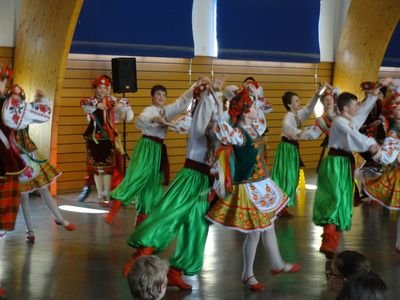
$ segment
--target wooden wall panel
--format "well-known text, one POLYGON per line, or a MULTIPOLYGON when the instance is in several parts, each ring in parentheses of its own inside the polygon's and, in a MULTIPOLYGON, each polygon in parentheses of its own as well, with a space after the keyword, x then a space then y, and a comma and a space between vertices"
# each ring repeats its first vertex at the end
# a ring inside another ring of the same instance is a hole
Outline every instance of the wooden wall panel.
POLYGON ((400 19, 400 0, 352 0, 347 15, 341 34, 338 48, 336 52, 336 60, 334 74, 334 85, 339 87, 343 90, 354 91, 358 96, 362 97, 363 95, 359 88, 359 84, 363 81, 368 80, 374 81, 378 78, 378 74, 389 42, 396 27, 400 19))
MULTIPOLYGON (((333 65, 329 63, 314 64, 224 60, 214 59, 206 57, 197 57, 192 60, 188 59, 156 58, 150 57, 137 57, 138 92, 126 94, 133 107, 135 115, 139 115, 143 108, 151 104, 150 89, 154 84, 164 84, 168 89, 168 103, 172 102, 183 93, 198 76, 216 74, 226 74, 227 84, 234 84, 239 85, 246 76, 254 76, 264 88, 265 95, 274 106, 274 111, 267 116, 270 129, 269 140, 268 164, 271 168, 273 156, 280 138, 282 117, 285 111, 280 98, 285 91, 292 90, 299 93, 304 105, 314 93, 316 76, 318 81, 331 82, 333 65)), ((86 157, 84 140, 81 136, 86 127, 87 122, 86 117, 79 105, 81 98, 92 96, 91 80, 102 74, 111 74, 111 56, 103 55, 90 55, 70 54, 67 63, 61 94, 59 117, 57 156, 58 168, 63 171, 63 175, 58 180, 58 193, 80 190, 83 184, 83 179, 86 174, 86 157)), ((169 131, 166 141, 168 147, 172 176, 182 167, 185 155, 187 137, 169 131)), ((307 168, 315 168, 320 152, 320 141, 301 142, 301 152, 307 168)), ((134 123, 127 123, 127 150, 130 155, 140 135, 140 131, 134 127, 134 123)), ((313 123, 312 118, 303 125, 309 125, 313 123)), ((121 125, 118 125, 118 131, 122 133, 121 125)))

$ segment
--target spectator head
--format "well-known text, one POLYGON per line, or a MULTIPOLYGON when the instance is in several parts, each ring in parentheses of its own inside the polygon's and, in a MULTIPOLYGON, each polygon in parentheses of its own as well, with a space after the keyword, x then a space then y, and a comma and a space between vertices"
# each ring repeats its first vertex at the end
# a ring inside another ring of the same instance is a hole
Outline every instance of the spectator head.
POLYGON ((165 294, 166 288, 168 282, 167 277, 168 267, 168 263, 156 256, 142 256, 137 259, 128 275, 128 284, 132 295, 134 299, 147 300, 155 300, 162 299, 165 294))

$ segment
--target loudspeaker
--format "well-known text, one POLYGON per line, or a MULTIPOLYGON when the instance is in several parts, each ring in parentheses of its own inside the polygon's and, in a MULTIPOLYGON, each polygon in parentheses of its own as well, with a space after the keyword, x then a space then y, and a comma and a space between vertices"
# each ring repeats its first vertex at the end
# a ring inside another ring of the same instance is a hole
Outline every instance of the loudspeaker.
POLYGON ((137 90, 137 83, 136 62, 136 58, 112 58, 112 74, 113 90, 115 93, 136 92, 137 90))

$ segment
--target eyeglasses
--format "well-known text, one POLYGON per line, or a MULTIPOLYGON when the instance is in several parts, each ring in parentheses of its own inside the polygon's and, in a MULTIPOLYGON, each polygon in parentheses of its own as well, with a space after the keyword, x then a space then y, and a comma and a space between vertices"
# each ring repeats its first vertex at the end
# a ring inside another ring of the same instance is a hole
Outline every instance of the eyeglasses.
POLYGON ((325 272, 326 276, 326 279, 329 280, 331 276, 332 277, 333 276, 338 277, 342 277, 342 275, 334 273, 331 271, 327 271, 325 272))

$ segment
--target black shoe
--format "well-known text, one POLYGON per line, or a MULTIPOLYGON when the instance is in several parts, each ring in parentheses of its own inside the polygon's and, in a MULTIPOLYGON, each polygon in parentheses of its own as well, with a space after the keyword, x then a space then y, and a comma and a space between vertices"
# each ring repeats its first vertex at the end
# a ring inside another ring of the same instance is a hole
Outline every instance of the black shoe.
POLYGON ((83 189, 77 199, 77 201, 82 202, 84 202, 89 196, 91 192, 91 187, 89 186, 84 186, 83 189))

